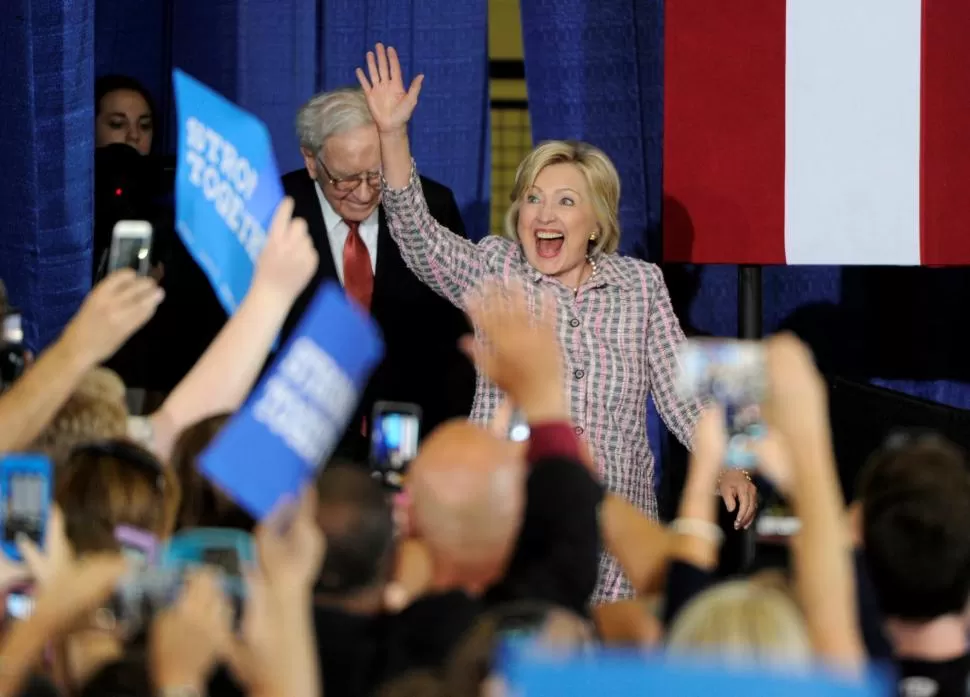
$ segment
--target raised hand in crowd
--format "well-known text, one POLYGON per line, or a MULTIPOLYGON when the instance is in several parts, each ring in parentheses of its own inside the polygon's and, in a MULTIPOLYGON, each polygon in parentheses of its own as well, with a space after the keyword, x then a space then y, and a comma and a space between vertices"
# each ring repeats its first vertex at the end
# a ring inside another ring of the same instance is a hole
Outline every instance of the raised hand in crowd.
POLYGON ((177 602, 158 614, 152 622, 149 644, 149 667, 153 683, 158 693, 173 694, 185 691, 200 695, 205 694, 208 681, 218 664, 228 657, 233 639, 233 615, 232 608, 223 591, 219 575, 211 570, 205 569, 188 576, 177 602))
POLYGON ((326 550, 326 541, 316 521, 316 493, 310 486, 295 504, 283 504, 260 525, 255 534, 259 565, 247 576, 247 595, 243 614, 242 635, 230 654, 231 669, 252 697, 319 697, 321 684, 317 659, 315 634, 311 615, 312 591, 321 569, 326 550))
POLYGON ((768 449, 762 451, 765 475, 786 489, 793 511, 801 522, 800 532, 793 546, 797 593, 816 655, 830 664, 854 670, 864 666, 865 654, 858 624, 854 574, 849 537, 845 525, 845 509, 832 445, 825 385, 806 346, 792 335, 778 335, 767 342, 769 390, 763 411, 766 425, 775 438, 768 449))
POLYGON ((423 75, 416 76, 409 87, 405 88, 399 59, 396 51, 393 47, 385 49, 383 44, 378 43, 373 51, 367 52, 367 74, 360 68, 356 68, 356 76, 365 94, 372 117, 380 132, 383 174, 391 189, 401 189, 407 185, 411 174, 411 160, 406 127, 416 106, 423 82, 423 75))
POLYGON ((268 232, 267 242, 258 258, 252 284, 240 306, 189 373, 175 388, 157 412, 150 417, 152 436, 151 448, 163 460, 167 459, 178 435, 187 427, 215 414, 234 412, 243 402, 254 384, 292 305, 317 271, 318 257, 304 220, 293 217, 294 200, 287 198, 279 204, 268 232))
POLYGON ((542 294, 540 307, 531 308, 522 285, 513 283, 507 286, 500 284, 487 285, 482 291, 469 297, 466 302, 466 310, 472 323, 478 331, 478 336, 466 336, 461 344, 483 375, 506 393, 510 405, 520 410, 529 423, 570 420, 570 413, 565 393, 563 357, 556 332, 555 298, 542 294))
POLYGON ((356 68, 356 75, 365 93, 370 111, 381 134, 399 132, 404 130, 416 106, 423 82, 424 76, 419 74, 413 79, 409 87, 405 88, 399 59, 395 48, 378 43, 373 51, 368 52, 366 58, 368 70, 366 74, 362 68, 356 68))
POLYGON ((19 540, 18 544, 35 584, 35 600, 33 613, 27 620, 16 623, 0 642, 0 661, 5 669, 0 672, 0 690, 4 694, 17 694, 51 641, 70 631, 106 602, 127 569, 126 561, 118 554, 97 554, 79 558, 74 555, 66 535, 63 516, 55 505, 51 510, 46 526, 45 550, 41 550, 29 540, 19 540))
POLYGON ((73 391, 83 376, 92 368, 108 358, 151 318, 164 297, 164 293, 152 279, 138 277, 132 270, 125 269, 112 273, 94 288, 58 340, 41 354, 36 361, 26 372, 0 399, 0 453, 26 448, 34 440, 73 391))
POLYGON ((48 519, 43 550, 26 537, 19 539, 17 543, 35 585, 35 607, 32 618, 43 622, 50 631, 58 632, 73 628, 74 624, 102 605, 128 569, 127 561, 120 554, 104 553, 76 556, 67 537, 64 517, 59 507, 53 505, 48 519))

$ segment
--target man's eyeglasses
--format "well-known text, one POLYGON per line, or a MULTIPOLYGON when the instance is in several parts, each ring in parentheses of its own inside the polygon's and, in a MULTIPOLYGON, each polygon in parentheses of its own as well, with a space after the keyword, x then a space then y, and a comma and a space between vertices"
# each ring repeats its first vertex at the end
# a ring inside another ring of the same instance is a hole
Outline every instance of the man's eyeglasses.
POLYGON ((379 189, 381 186, 381 171, 366 172, 339 178, 334 176, 326 166, 320 156, 316 158, 324 175, 331 185, 338 191, 342 193, 350 193, 356 190, 362 182, 366 181, 369 187, 373 189, 379 189))

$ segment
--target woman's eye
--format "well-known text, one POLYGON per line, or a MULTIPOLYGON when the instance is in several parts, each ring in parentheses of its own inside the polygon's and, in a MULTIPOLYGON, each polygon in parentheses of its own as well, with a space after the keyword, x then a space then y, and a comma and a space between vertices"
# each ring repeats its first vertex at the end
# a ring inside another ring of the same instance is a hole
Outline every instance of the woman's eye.
POLYGON ((569 206, 573 206, 575 201, 571 198, 569 197, 565 197, 561 199, 561 203, 564 205, 569 206))
POLYGON ((153 125, 151 121, 144 121, 139 124, 142 131, 150 131, 153 129, 153 125))
POLYGON ((112 129, 119 130, 126 126, 126 122, 122 120, 114 120, 109 122, 109 125, 112 129))
POLYGON ((533 194, 531 194, 527 196, 527 202, 530 203, 538 203, 539 201, 539 197, 533 194))

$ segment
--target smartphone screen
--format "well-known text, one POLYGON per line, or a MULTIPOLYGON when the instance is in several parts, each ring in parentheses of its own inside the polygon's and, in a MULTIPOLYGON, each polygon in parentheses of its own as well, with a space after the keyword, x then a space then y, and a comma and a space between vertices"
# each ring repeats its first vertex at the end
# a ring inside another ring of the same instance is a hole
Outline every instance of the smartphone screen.
POLYGON ((375 407, 372 423, 371 440, 371 463, 375 471, 375 476, 379 475, 390 488, 398 490, 403 482, 402 478, 410 461, 417 455, 420 436, 420 408, 416 405, 406 404, 378 403, 375 407))
POLYGON ((730 467, 751 468, 757 464, 752 446, 756 440, 764 435, 761 407, 767 388, 767 371, 763 345, 756 341, 709 340, 688 340, 681 350, 681 372, 679 376, 679 390, 686 397, 703 401, 712 400, 722 405, 725 414, 728 445, 725 464, 730 467))
POLYGON ((130 268, 140 275, 146 275, 150 266, 150 259, 152 235, 152 228, 150 224, 144 221, 121 221, 114 227, 107 272, 110 273, 123 268, 130 268))
POLYGON ((380 415, 374 426, 374 435, 372 439, 372 445, 374 449, 375 461, 384 465, 390 470, 400 470, 417 455, 420 423, 417 414, 405 413, 387 412, 380 415))
POLYGON ((7 594, 5 612, 6 616, 22 621, 27 619, 31 616, 34 606, 34 599, 29 592, 17 590, 7 594))
POLYGON ((203 549, 201 553, 203 564, 214 567, 219 569, 228 576, 236 577, 242 575, 242 567, 238 551, 232 548, 220 548, 216 547, 203 549))
POLYGON ((19 535, 25 535, 38 544, 42 543, 46 502, 46 482, 43 475, 31 472, 14 472, 9 475, 5 505, 4 535, 3 542, 14 543, 19 535))

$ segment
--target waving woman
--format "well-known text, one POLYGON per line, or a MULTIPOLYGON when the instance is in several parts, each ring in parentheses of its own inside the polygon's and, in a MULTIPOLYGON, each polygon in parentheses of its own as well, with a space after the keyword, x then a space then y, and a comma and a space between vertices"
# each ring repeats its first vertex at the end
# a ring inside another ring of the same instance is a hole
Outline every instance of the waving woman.
MULTIPOLYGON (((646 433, 647 402, 651 394, 665 423, 682 443, 689 447, 701 405, 680 399, 675 388, 679 345, 684 339, 658 267, 616 254, 619 242, 618 211, 620 184, 616 168, 603 152, 588 144, 569 141, 547 141, 531 152, 519 166, 505 223, 505 236, 490 236, 475 244, 438 225, 429 213, 409 148, 406 127, 417 102, 423 79, 420 75, 405 89, 396 52, 379 44, 367 56, 367 72, 356 70, 380 134, 385 185, 383 196, 390 231, 409 267, 424 283, 458 307, 487 280, 523 282, 537 304, 541 293, 555 297, 558 331, 566 362, 568 395, 577 432, 586 439, 607 487, 655 518, 654 463, 646 433)), ((738 506, 738 523, 747 526, 755 512, 756 491, 744 471, 725 471, 720 482, 722 497, 738 506)), ((627 596, 632 592, 613 559, 604 555, 595 601, 627 596)), ((487 423, 502 401, 502 395, 479 374, 471 419, 487 423)))

